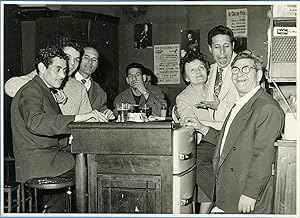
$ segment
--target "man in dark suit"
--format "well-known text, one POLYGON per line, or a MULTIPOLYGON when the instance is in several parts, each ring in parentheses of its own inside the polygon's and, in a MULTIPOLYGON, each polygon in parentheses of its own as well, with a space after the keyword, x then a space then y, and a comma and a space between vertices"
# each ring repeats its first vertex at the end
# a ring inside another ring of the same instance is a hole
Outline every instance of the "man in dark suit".
POLYGON ((262 63, 261 58, 249 52, 242 52, 235 57, 232 63, 232 80, 239 94, 239 99, 228 115, 220 132, 210 127, 205 126, 195 119, 189 118, 186 122, 186 126, 194 128, 204 135, 202 139, 217 145, 213 160, 215 176, 215 205, 226 213, 251 213, 268 214, 272 213, 274 192, 274 179, 273 172, 274 168, 275 153, 274 142, 279 137, 283 127, 284 119, 284 115, 279 105, 265 90, 261 88, 259 83, 262 77, 262 63))
POLYGON ((100 85, 93 80, 91 76, 95 71, 99 65, 99 54, 97 50, 95 48, 91 47, 85 47, 84 49, 84 53, 81 61, 79 70, 78 71, 75 75, 75 79, 83 83, 85 86, 87 90, 90 102, 93 110, 97 110, 105 114, 108 120, 109 119, 113 119, 115 118, 113 112, 109 109, 108 109, 106 105, 107 101, 107 96, 106 92, 102 89, 100 85))
POLYGON ((60 88, 68 71, 67 56, 60 47, 50 46, 40 50, 36 59, 36 69, 38 73, 35 77, 21 88, 17 93, 13 99, 11 107, 11 113, 13 144, 16 172, 16 180, 19 182, 24 182, 31 178, 46 177, 55 177, 63 174, 74 168, 74 160, 72 154, 65 149, 67 141, 67 136, 72 132, 68 126, 72 121, 86 121, 92 119, 99 121, 105 117, 96 111, 80 115, 62 115, 53 93, 55 90, 60 88))

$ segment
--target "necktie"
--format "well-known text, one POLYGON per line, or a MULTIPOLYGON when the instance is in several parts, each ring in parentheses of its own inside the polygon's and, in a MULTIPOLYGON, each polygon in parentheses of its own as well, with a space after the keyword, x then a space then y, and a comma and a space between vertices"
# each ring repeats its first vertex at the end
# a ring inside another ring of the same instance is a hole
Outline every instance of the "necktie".
POLYGON ((56 89, 52 88, 50 88, 50 91, 54 94, 56 94, 58 91, 56 89))
POLYGON ((80 81, 84 84, 87 82, 85 81, 87 80, 83 79, 80 81))
POLYGON ((214 92, 217 97, 218 97, 218 96, 220 92, 221 87, 223 82, 222 79, 222 75, 223 69, 218 67, 216 78, 214 89, 214 92))

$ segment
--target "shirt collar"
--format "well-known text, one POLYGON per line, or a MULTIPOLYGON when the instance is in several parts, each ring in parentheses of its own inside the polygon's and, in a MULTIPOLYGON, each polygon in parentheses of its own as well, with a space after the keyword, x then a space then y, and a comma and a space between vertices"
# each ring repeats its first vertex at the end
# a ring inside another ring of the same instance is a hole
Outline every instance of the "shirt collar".
POLYGON ((79 81, 80 81, 84 79, 87 81, 91 80, 91 77, 90 77, 86 79, 77 71, 75 74, 75 79, 79 81))
POLYGON ((237 100, 236 105, 237 106, 241 105, 245 105, 254 95, 260 88, 260 85, 257 86, 257 87, 253 89, 245 95, 244 96, 237 100))

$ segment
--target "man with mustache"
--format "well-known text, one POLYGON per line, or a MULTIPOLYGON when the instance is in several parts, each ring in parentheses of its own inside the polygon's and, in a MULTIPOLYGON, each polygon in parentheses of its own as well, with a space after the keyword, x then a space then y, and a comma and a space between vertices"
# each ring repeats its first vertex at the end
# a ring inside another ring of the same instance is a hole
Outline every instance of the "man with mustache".
POLYGON ((49 46, 39 50, 36 60, 36 69, 37 75, 31 80, 21 87, 14 97, 11 106, 11 119, 14 155, 15 159, 16 181, 23 183, 32 178, 49 177, 56 177, 70 172, 74 167, 75 161, 73 156, 67 148, 67 136, 72 132, 68 125, 72 122, 77 122, 88 121, 93 119, 99 122, 102 115, 96 110, 84 114, 76 115, 63 115, 59 107, 54 93, 54 89, 60 89, 68 72, 68 58, 60 46, 49 46))

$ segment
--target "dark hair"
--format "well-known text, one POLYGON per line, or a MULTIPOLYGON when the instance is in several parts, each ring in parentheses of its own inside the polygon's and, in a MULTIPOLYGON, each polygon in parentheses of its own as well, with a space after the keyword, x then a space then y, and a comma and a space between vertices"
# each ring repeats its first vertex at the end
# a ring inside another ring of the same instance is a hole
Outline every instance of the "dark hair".
POLYGON ((51 45, 44 48, 40 49, 36 55, 35 66, 37 73, 39 73, 38 65, 39 63, 43 63, 47 69, 49 66, 49 65, 53 63, 53 58, 57 57, 62 59, 66 60, 68 67, 68 58, 60 46, 56 45, 51 45))
POLYGON ((138 63, 129 63, 131 64, 127 65, 126 70, 126 76, 127 78, 129 69, 133 68, 137 68, 141 70, 143 76, 145 72, 144 73, 144 68, 145 68, 142 64, 138 63))
POLYGON ((225 26, 220 25, 215 27, 209 31, 207 39, 208 39, 208 43, 211 47, 212 43, 212 38, 217 35, 228 35, 230 39, 230 42, 233 43, 234 41, 234 37, 233 33, 231 29, 225 26))
POLYGON ((244 59, 252 59, 254 61, 255 69, 258 70, 263 70, 263 60, 262 56, 258 55, 255 55, 253 51, 247 49, 243 51, 238 53, 233 60, 231 64, 231 67, 233 67, 233 66, 237 60, 244 59))
POLYGON ((68 37, 59 37, 57 40, 58 47, 59 46, 63 47, 61 48, 67 47, 71 47, 80 52, 80 56, 81 58, 84 52, 83 47, 80 45, 74 40, 68 37))
POLYGON ((180 63, 181 73, 184 80, 185 81, 186 81, 185 70, 185 66, 186 64, 191 62, 195 60, 197 60, 201 61, 204 65, 207 71, 207 75, 209 74, 210 70, 210 64, 206 56, 207 55, 202 54, 200 51, 196 50, 189 50, 181 60, 180 63))

